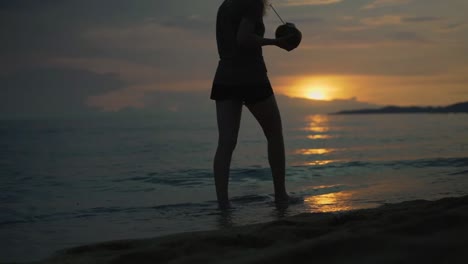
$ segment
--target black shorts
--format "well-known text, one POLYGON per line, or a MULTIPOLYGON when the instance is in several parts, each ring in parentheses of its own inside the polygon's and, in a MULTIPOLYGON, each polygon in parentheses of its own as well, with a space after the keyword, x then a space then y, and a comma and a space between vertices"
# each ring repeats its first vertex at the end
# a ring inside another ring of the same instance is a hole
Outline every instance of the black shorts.
POLYGON ((214 83, 212 87, 210 99, 215 100, 237 100, 241 101, 245 104, 254 104, 258 102, 262 101, 273 95, 273 90, 271 85, 268 81, 263 83, 256 84, 234 85, 218 84, 214 83))
POLYGON ((262 56, 258 57, 245 59, 240 58, 234 59, 220 59, 213 82, 210 98, 214 100, 237 100, 241 101, 245 104, 253 104, 264 100, 274 94, 268 77, 265 63, 262 56))

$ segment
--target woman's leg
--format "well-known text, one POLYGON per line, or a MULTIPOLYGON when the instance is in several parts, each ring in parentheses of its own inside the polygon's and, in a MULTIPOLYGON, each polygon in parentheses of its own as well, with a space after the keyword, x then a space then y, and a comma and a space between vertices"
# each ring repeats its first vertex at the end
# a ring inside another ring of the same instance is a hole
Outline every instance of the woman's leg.
POLYGON ((242 110, 242 102, 233 100, 223 100, 221 101, 216 101, 216 106, 218 129, 219 136, 218 137, 218 143, 213 166, 216 190, 218 203, 220 208, 229 208, 228 186, 230 165, 233 151, 235 148, 237 142, 242 110))
POLYGON ((257 103, 248 105, 247 107, 254 116, 261 126, 268 142, 268 156, 269 162, 272 172, 275 194, 275 200, 278 202, 288 201, 289 198, 286 191, 285 184, 285 153, 281 117, 274 95, 273 95, 266 99, 257 103))

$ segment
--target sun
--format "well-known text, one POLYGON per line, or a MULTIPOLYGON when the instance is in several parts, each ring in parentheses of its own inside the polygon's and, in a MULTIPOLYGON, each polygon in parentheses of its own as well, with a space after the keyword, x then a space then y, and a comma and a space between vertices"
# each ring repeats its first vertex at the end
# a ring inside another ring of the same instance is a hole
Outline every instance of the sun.
POLYGON ((327 100, 328 98, 325 92, 321 89, 311 89, 306 92, 306 96, 308 99, 319 100, 327 100))
POLYGON ((316 78, 310 79, 310 78, 303 81, 302 81, 299 87, 301 87, 301 97, 304 97, 308 99, 316 100, 320 100, 322 101, 331 99, 331 90, 333 90, 331 81, 329 79, 323 78, 316 78))
POLYGON ((283 94, 291 97, 302 98, 311 100, 324 101, 330 101, 341 97, 342 83, 337 77, 331 76, 299 76, 294 78, 290 77, 285 78, 280 88, 283 94))

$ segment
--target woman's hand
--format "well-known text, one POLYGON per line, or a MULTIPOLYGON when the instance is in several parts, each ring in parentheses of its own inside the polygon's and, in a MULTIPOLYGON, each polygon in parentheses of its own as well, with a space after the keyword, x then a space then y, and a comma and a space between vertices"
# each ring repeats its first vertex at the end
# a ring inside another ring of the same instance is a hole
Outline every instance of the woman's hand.
POLYGON ((292 43, 291 45, 291 39, 295 37, 295 34, 292 34, 282 37, 276 39, 276 46, 285 50, 289 52, 290 51, 296 48, 292 43))
MULTIPOLYGON (((247 18, 243 18, 240 23, 239 28, 237 34, 237 42, 241 47, 248 48, 253 48, 270 45, 274 45, 279 47, 287 51, 290 51, 298 47, 294 45, 294 39, 298 36, 294 33, 282 37, 274 39, 264 38, 260 36, 255 34, 254 30, 255 26, 254 22, 247 18)), ((294 27, 294 24, 288 23, 290 26, 294 27)))

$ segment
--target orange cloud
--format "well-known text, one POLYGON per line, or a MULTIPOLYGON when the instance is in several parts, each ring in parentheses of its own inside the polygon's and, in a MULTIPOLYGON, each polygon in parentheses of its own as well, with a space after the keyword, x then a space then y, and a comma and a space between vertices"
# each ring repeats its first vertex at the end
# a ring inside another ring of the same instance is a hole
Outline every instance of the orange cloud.
POLYGON ((343 1, 344 0, 285 0, 285 1, 278 5, 291 6, 297 6, 316 5, 326 5, 339 3, 343 1))
POLYGON ((397 25, 402 23, 402 16, 386 15, 385 16, 375 17, 370 17, 361 19, 361 23, 367 26, 376 27, 376 26, 393 25, 397 25))
POLYGON ((390 6, 405 4, 406 4, 412 1, 410 0, 377 0, 363 7, 363 9, 372 9, 390 6))

